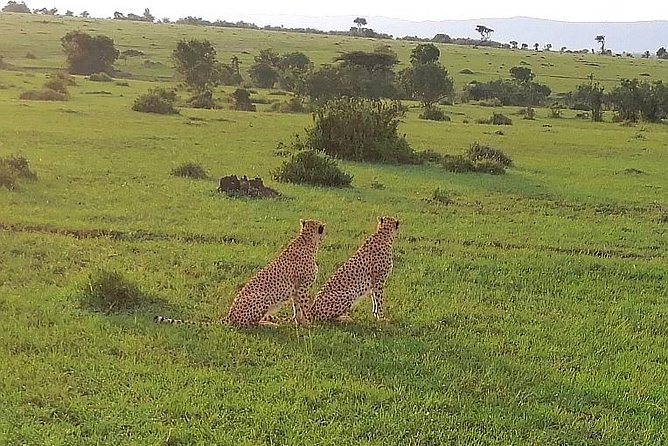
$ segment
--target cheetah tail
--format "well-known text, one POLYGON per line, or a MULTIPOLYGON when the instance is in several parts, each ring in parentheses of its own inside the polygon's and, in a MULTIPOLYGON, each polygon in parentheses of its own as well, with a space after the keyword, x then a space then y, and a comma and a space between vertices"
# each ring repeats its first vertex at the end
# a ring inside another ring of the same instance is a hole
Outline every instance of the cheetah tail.
POLYGON ((197 326, 202 327, 209 327, 215 324, 211 322, 198 321, 175 319, 167 318, 159 315, 154 317, 154 322, 160 324, 185 325, 197 326))

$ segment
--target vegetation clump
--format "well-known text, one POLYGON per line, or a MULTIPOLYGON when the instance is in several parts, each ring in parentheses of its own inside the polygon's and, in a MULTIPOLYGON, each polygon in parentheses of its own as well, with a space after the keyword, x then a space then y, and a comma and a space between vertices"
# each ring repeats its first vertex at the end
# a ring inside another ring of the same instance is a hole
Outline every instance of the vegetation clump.
POLYGON ((294 96, 282 102, 273 102, 269 110, 273 112, 288 113, 306 113, 310 110, 304 103, 302 99, 298 96, 294 96))
POLYGON ((448 205, 453 203, 450 193, 438 186, 433 192, 430 201, 440 204, 444 205, 448 205))
POLYGON ((78 31, 71 31, 64 36, 61 41, 67 60, 68 72, 74 74, 89 75, 102 72, 109 73, 113 73, 113 64, 119 56, 119 52, 115 48, 113 40, 106 36, 101 35, 97 36, 92 36, 86 33, 78 31))
POLYGON ((250 93, 248 90, 239 88, 234 91, 231 95, 232 101, 232 109, 240 111, 256 111, 256 106, 252 102, 250 97, 250 93))
POLYGON ((67 101, 69 98, 68 94, 52 90, 48 88, 44 88, 40 90, 31 90, 23 92, 19 95, 19 99, 25 100, 48 101, 67 101))
POLYGON ((98 270, 91 273, 86 281, 79 286, 77 292, 81 306, 92 311, 97 311, 109 314, 129 311, 138 307, 148 300, 137 285, 127 279, 120 273, 115 271, 98 270))
POLYGON ((194 179, 207 179, 208 175, 207 170, 200 164, 193 162, 186 162, 172 169, 171 175, 180 177, 184 177, 194 179))
POLYGON ((355 98, 344 97, 326 102, 314 112, 314 125, 306 130, 305 141, 295 141, 305 149, 321 150, 330 156, 346 160, 403 164, 414 164, 419 162, 416 158, 415 153, 404 137, 398 134, 399 119, 404 116, 405 110, 397 100, 388 102, 375 99, 355 98))
POLYGON ((512 119, 500 113, 493 113, 491 117, 487 119, 481 118, 476 121, 479 124, 504 125, 512 125, 512 119))
POLYGON ((422 113, 419 115, 419 119, 437 121, 444 122, 448 122, 452 119, 440 109, 434 106, 430 106, 423 109, 422 113))
POLYGON ((179 113, 178 109, 175 108, 176 94, 175 90, 168 90, 161 88, 154 88, 147 93, 137 97, 132 107, 132 110, 140 112, 162 114, 166 115, 179 113))
POLYGON ((196 94, 189 98, 187 102, 188 106, 193 108, 204 109, 216 109, 217 107, 212 91, 206 90, 196 94))
POLYGON ((0 157, 0 186, 12 190, 17 186, 17 180, 21 179, 29 181, 33 181, 37 180, 37 175, 30 168, 29 160, 25 156, 16 154, 5 157, 0 157))
POLYGON ((95 73, 91 74, 88 78, 90 81, 99 82, 112 82, 113 78, 108 74, 104 72, 98 72, 100 73, 95 73))
POLYGON ((326 155, 320 153, 314 150, 307 150, 296 153, 289 159, 283 162, 281 166, 272 172, 273 178, 281 182, 301 184, 306 184, 314 186, 341 187, 350 187, 353 177, 349 174, 341 170, 334 159, 326 155))
POLYGON ((466 173, 471 172, 498 175, 504 174, 507 168, 513 166, 513 162, 511 158, 506 155, 500 150, 474 142, 470 147, 461 154, 455 155, 446 154, 444 155, 432 150, 418 152, 418 157, 423 161, 439 165, 446 170, 455 173, 466 173))

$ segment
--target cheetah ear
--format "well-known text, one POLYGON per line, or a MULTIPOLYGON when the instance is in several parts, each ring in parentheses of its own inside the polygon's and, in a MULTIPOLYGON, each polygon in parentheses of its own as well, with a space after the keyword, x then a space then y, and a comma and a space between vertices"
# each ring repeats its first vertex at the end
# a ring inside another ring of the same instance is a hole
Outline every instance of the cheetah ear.
POLYGON ((396 224, 396 229, 398 229, 400 225, 400 221, 398 219, 395 224, 396 224))
POLYGON ((322 235, 324 233, 324 229, 325 229, 324 225, 319 225, 318 232, 318 234, 322 235))
POLYGON ((384 222, 384 217, 378 217, 378 222, 381 224, 385 223, 384 222))
POLYGON ((300 223, 302 228, 304 228, 306 225, 306 220, 302 219, 300 219, 300 223))

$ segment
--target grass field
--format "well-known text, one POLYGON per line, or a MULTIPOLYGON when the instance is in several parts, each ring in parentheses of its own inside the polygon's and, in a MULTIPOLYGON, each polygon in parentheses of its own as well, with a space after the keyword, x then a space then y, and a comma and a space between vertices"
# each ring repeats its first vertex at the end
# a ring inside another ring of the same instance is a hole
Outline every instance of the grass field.
MULTIPOLYGON (((400 129, 415 148, 456 154, 476 140, 504 150, 517 165, 504 176, 447 173, 438 168, 341 163, 354 177, 353 188, 340 190, 276 184, 269 173, 282 162, 274 148, 312 122, 308 115, 182 109, 181 115, 168 117, 131 112, 132 100, 160 80, 173 80, 168 58, 176 40, 189 36, 213 39, 223 58, 245 51, 246 67, 259 48, 305 52, 317 62, 327 62, 339 51, 375 47, 380 41, 255 31, 45 18, 2 14, 0 22, 0 52, 14 69, 0 71, 0 155, 25 154, 39 178, 14 191, 0 190, 0 445, 372 444, 437 445, 441 444, 642 445, 668 444, 668 265, 668 128, 664 123, 627 126, 578 120, 571 111, 562 119, 549 119, 547 110, 539 109, 537 121, 515 120, 497 136, 498 127, 472 123, 498 109, 459 104, 448 108, 452 123, 421 122, 412 108, 400 129), (156 326, 151 319, 154 314, 212 320, 225 313, 237 288, 272 257, 296 233, 299 218, 317 218, 328 224, 328 235, 319 253, 319 286, 374 228, 378 215, 396 215, 403 221, 386 298, 390 322, 375 323, 366 300, 353 314, 353 324, 244 330, 156 326), (133 74, 127 87, 78 78, 68 103, 44 103, 17 100, 20 91, 41 86, 47 72, 63 65, 59 37, 75 28, 111 35, 121 48, 139 48, 160 65, 152 69, 133 61, 116 66, 133 74), (91 271, 118 271, 141 288, 147 302, 131 313, 104 314, 84 307, 78 296, 91 271), (215 192, 215 178, 228 174, 261 176, 285 195, 284 199, 261 201, 226 199, 215 192), (195 181, 170 177, 171 168, 190 159, 209 168, 212 180, 195 181), (446 190, 454 202, 446 206, 428 201, 436 187, 446 190)), ((668 65, 655 60, 621 59, 442 46, 442 59, 460 87, 471 79, 494 79, 524 58, 530 60, 539 80, 559 92, 573 89, 592 70, 604 80, 649 73, 649 79, 668 79, 668 65), (479 73, 471 77, 456 74, 465 67, 479 73), (577 63, 579 57, 600 67, 577 63)), ((390 42, 405 63, 412 44, 390 42)))

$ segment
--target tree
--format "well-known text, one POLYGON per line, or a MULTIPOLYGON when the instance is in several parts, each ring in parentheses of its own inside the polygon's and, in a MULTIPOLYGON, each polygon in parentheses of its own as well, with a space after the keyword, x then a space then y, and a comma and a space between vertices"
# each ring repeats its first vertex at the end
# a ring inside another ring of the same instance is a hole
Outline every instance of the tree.
POLYGON ((2 8, 2 12, 25 13, 30 14, 31 12, 30 8, 23 1, 19 3, 19 2, 9 0, 7 5, 2 8))
POLYGON ((188 41, 184 40, 179 41, 172 54, 172 58, 175 64, 176 70, 181 76, 185 84, 190 88, 200 93, 210 90, 220 83, 219 65, 216 59, 216 51, 212 44, 207 40, 192 39, 188 41))
POLYGON ((528 44, 526 43, 522 43, 521 45, 521 49, 523 50, 527 50, 528 48, 528 44))
POLYGON ((119 52, 115 48, 113 40, 106 36, 100 35, 96 36, 92 36, 86 33, 77 31, 73 31, 66 34, 61 40, 62 45, 67 58, 68 71, 73 74, 88 75, 94 73, 104 72, 109 74, 113 73, 113 64, 119 56, 119 52))
POLYGON ((429 63, 417 64, 406 70, 411 70, 401 76, 405 83, 405 85, 413 98, 421 101, 422 105, 425 109, 431 108, 434 104, 453 93, 453 81, 448 75, 448 70, 435 61, 429 63))
POLYGON ((393 98, 397 95, 394 67, 398 62, 397 56, 394 52, 383 49, 377 49, 373 52, 355 51, 344 53, 335 59, 339 64, 337 70, 344 88, 343 94, 350 96, 373 98, 393 98))
POLYGON ((576 103, 580 103, 586 107, 587 109, 591 111, 591 120, 594 122, 601 122, 603 119, 602 109, 604 97, 604 88, 599 83, 594 81, 594 77, 592 73, 588 76, 589 80, 588 84, 578 85, 575 98, 574 97, 576 103))
POLYGON ((643 58, 648 58, 646 59, 650 58, 651 53, 649 52, 651 51, 647 50, 640 56, 643 58))
POLYGON ((90 13, 87 11, 83 11, 82 13, 81 11, 80 17, 85 18, 90 18, 90 13))
POLYGON ((443 43, 447 44, 452 43, 452 39, 449 35, 441 33, 439 33, 434 36, 431 40, 434 42, 439 43, 443 43))
POLYGON ((513 40, 509 42, 512 48, 513 49, 517 49, 518 47, 518 42, 513 40))
POLYGON ((433 63, 438 62, 440 55, 440 51, 434 44, 428 43, 430 44, 419 44, 411 51, 410 60, 412 65, 417 65, 422 64, 433 63))
POLYGON ((601 46, 601 54, 605 54, 605 41, 606 37, 603 35, 597 35, 594 40, 600 44, 601 46))
POLYGON ((550 51, 552 47, 552 44, 550 43, 548 43, 544 45, 544 49, 547 51, 550 51))
POLYGON ((66 17, 74 17, 74 12, 70 10, 67 10, 65 14, 66 17))
POLYGON ((566 52, 567 48, 566 46, 562 46, 560 49, 561 54, 562 53, 566 52))
POLYGON ((517 66, 510 69, 510 73, 512 78, 519 84, 524 84, 530 82, 534 79, 535 75, 530 68, 517 66))
POLYGON ((656 55, 659 59, 668 59, 668 52, 665 47, 662 47, 657 50, 656 55))
POLYGON ((277 70, 269 64, 262 62, 257 62, 249 69, 249 73, 253 84, 261 88, 273 88, 274 84, 278 81, 279 77, 277 70))
POLYGON ((143 20, 147 22, 151 22, 151 23, 155 21, 155 17, 151 14, 149 8, 145 8, 143 15, 143 20))
POLYGON ((477 25, 475 29, 476 31, 477 32, 481 34, 481 41, 485 41, 489 40, 491 35, 494 31, 493 29, 489 28, 484 25, 477 25))
POLYGON ((539 50, 539 43, 535 42, 537 43, 534 43, 534 50, 537 51, 539 50))
POLYGON ((365 26, 367 25, 367 21, 365 18, 361 17, 358 17, 352 21, 357 25, 358 30, 360 30, 365 26))
POLYGON ((524 92, 526 103, 526 119, 534 119, 535 112, 533 108, 535 99, 535 84, 532 82, 535 76, 531 69, 527 67, 521 67, 517 66, 510 69, 511 76, 524 92))

